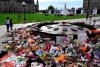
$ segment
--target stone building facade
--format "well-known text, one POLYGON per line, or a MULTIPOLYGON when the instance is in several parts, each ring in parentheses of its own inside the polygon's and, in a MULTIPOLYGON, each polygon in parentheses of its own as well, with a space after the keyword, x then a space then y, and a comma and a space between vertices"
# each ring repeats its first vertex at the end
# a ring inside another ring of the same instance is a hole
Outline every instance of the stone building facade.
POLYGON ((25 12, 28 13, 35 13, 39 11, 39 4, 38 0, 37 0, 36 5, 34 1, 34 0, 0 0, 0 12, 7 13, 19 13, 17 12, 23 13, 24 11, 24 9, 22 3, 24 1, 26 3, 25 8, 25 12))
POLYGON ((96 9, 100 9, 100 0, 83 0, 83 7, 84 9, 88 9, 92 10, 96 8, 96 9))

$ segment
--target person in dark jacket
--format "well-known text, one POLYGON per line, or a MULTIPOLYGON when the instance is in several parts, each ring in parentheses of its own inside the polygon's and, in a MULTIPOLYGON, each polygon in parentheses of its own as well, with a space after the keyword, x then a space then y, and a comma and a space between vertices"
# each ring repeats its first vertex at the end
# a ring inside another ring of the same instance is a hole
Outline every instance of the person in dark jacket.
POLYGON ((13 24, 12 19, 10 19, 10 28, 12 31, 13 24))
POLYGON ((89 14, 87 14, 86 17, 86 22, 88 20, 89 16, 89 14))

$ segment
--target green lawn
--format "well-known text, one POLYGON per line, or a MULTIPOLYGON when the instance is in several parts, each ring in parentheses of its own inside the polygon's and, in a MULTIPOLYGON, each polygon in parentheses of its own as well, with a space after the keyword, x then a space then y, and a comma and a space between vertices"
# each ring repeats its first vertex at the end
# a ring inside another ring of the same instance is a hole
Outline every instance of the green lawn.
MULTIPOLYGON (((85 17, 80 15, 78 16, 61 16, 59 17, 52 14, 48 15, 50 16, 46 16, 43 14, 26 14, 26 20, 29 22, 37 22, 50 21, 61 20, 74 19, 80 18, 84 18, 85 17)), ((6 19, 6 17, 8 17, 12 19, 13 19, 13 23, 15 24, 22 23, 24 16, 25 15, 21 14, 19 15, 21 16, 19 21, 18 16, 18 14, 0 14, 0 25, 3 25, 6 19)))

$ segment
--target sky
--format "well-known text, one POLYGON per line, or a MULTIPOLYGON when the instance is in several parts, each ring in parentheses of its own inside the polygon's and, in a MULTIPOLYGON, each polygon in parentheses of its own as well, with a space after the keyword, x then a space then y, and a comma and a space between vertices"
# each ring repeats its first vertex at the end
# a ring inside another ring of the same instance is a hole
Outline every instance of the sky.
MULTIPOLYGON (((64 4, 66 4, 67 8, 69 9, 73 7, 77 8, 82 7, 83 7, 83 0, 38 0, 39 2, 39 9, 42 10, 49 8, 47 7, 51 5, 52 5, 56 8, 59 9, 63 9, 64 8, 64 4)), ((37 0, 34 1, 36 2, 37 0)))

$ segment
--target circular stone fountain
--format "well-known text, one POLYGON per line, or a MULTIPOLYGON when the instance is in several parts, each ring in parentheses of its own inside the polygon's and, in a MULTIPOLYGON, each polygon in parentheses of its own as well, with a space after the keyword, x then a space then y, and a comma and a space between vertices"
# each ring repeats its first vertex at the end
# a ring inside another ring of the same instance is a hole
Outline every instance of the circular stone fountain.
POLYGON ((56 37, 60 37, 65 36, 67 37, 71 37, 73 39, 79 38, 80 35, 81 37, 84 33, 86 38, 86 31, 93 29, 96 29, 92 27, 91 26, 80 23, 75 23, 61 22, 57 23, 53 22, 55 23, 51 23, 47 22, 49 23, 42 23, 36 26, 38 27, 36 27, 38 30, 34 32, 36 36, 37 35, 41 35, 41 37, 46 38, 51 38, 52 40, 56 40, 57 42, 57 39, 61 39, 56 37), (76 35, 77 35, 77 37, 73 36, 76 35))
POLYGON ((57 34, 62 35, 67 35, 76 33, 76 34, 80 33, 84 33, 88 30, 90 30, 88 28, 76 25, 70 24, 66 22, 63 22, 61 23, 49 25, 45 25, 40 28, 40 31, 43 32, 51 34, 55 34, 59 35, 57 34))

